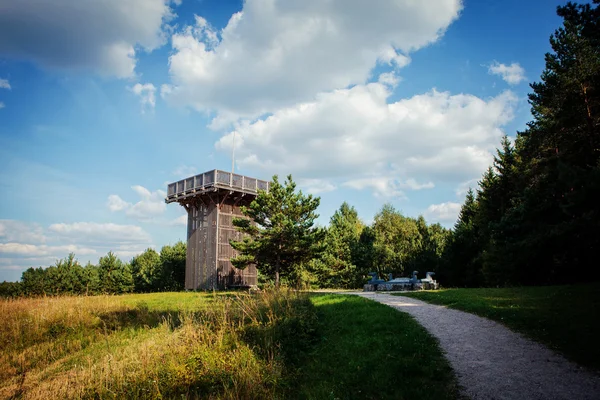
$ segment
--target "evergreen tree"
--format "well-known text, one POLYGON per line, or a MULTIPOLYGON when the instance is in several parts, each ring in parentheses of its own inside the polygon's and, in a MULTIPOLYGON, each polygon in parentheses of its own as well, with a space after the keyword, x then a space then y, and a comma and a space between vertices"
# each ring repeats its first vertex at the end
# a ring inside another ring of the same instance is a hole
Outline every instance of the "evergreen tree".
POLYGON ((325 237, 325 250, 322 259, 323 267, 319 274, 321 282, 328 287, 339 287, 348 288, 355 287, 360 284, 360 279, 353 256, 356 254, 358 244, 363 227, 363 223, 361 222, 355 209, 344 202, 340 207, 333 215, 330 220, 330 224, 325 237))
POLYGON ((163 285, 163 281, 162 266, 160 256, 154 249, 148 248, 141 254, 134 257, 131 261, 131 269, 133 277, 135 292, 144 292, 159 291, 163 285))
POLYGON ((375 245, 376 235, 374 229, 370 226, 365 226, 362 231, 356 248, 352 258, 356 266, 357 279, 359 284, 365 284, 365 277, 369 273, 375 271, 380 272, 377 267, 378 262, 376 260, 375 245))
POLYGON ((443 277, 447 280, 447 285, 456 286, 466 286, 471 287, 481 285, 482 281, 481 270, 481 241, 479 229, 476 222, 478 210, 478 204, 472 189, 469 189, 466 196, 465 202, 461 208, 458 219, 454 227, 454 231, 447 246, 444 257, 447 261, 449 265, 446 272, 443 277))
POLYGON ((99 266, 100 290, 104 293, 111 293, 111 294, 132 292, 134 284, 129 264, 123 263, 114 253, 110 252, 105 256, 100 258, 98 268, 99 266))
POLYGON ((242 207, 243 214, 249 218, 234 218, 233 223, 239 231, 246 235, 242 241, 231 241, 231 246, 241 254, 231 260, 235 267, 244 268, 253 263, 261 272, 274 278, 276 288, 280 283, 280 277, 288 274, 310 260, 323 251, 324 230, 313 226, 317 217, 316 210, 320 202, 319 198, 315 198, 311 195, 305 196, 301 191, 295 192, 296 186, 290 174, 284 184, 279 183, 278 177, 274 176, 268 192, 261 191, 248 207, 242 207))
POLYGON ((163 246, 160 253, 160 266, 161 270, 160 274, 163 286, 159 285, 156 290, 166 290, 177 291, 183 289, 185 281, 185 275, 186 253, 187 247, 184 242, 179 241, 174 246, 163 246))
POLYGON ((520 284, 561 283, 600 278, 600 270, 590 263, 600 249, 600 213, 597 203, 600 193, 600 72, 600 3, 595 0, 593 4, 578 5, 571 3, 557 8, 557 12, 564 20, 563 25, 551 37, 552 52, 546 55, 546 66, 540 81, 531 85, 533 91, 529 96, 533 118, 524 132, 519 132, 513 147, 508 139, 504 138, 494 162, 495 171, 489 170, 482 180, 478 191, 476 217, 470 226, 462 216, 455 228, 449 254, 454 258, 449 268, 460 281, 466 284, 472 272, 481 267, 486 283, 494 285, 520 284), (468 248, 468 242, 477 243, 478 249, 468 248))
POLYGON ((421 237, 421 246, 415 258, 415 268, 421 276, 430 271, 438 274, 442 268, 442 261, 444 251, 450 236, 450 231, 442 226, 438 223, 430 225, 427 225, 423 216, 419 216, 416 221, 421 237))

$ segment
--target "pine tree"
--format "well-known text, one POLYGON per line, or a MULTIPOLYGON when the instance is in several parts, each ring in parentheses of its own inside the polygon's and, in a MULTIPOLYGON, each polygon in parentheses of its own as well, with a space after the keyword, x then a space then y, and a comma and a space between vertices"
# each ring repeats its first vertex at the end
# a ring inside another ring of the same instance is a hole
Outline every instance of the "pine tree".
POLYGON ((99 258, 99 264, 100 290, 105 293, 117 294, 118 293, 125 293, 133 291, 134 286, 133 277, 131 273, 130 265, 122 262, 113 252, 109 252, 106 256, 99 258))
POLYGON ((330 220, 330 224, 325 237, 325 250, 322 259, 323 266, 320 272, 320 280, 326 287, 345 287, 343 288, 355 287, 360 284, 360 280, 355 261, 353 258, 356 254, 359 240, 364 226, 360 220, 356 209, 345 202, 340 207, 333 215, 330 220))
POLYGON ((444 257, 449 265, 445 276, 448 280, 448 285, 457 286, 467 286, 472 287, 482 285, 481 266, 481 256, 482 248, 480 235, 480 231, 477 225, 478 211, 478 204, 472 189, 469 189, 466 196, 465 201, 461 208, 454 230, 445 251, 444 257))
POLYGON ((497 254, 502 265, 513 265, 520 273, 519 283, 546 283, 573 280, 575 276, 600 277, 600 273, 587 262, 600 248, 600 241, 597 234, 600 223, 597 201, 600 191, 598 183, 600 152, 600 6, 568 4, 558 8, 556 13, 564 19, 563 26, 555 31, 550 40, 553 52, 546 55, 546 66, 540 81, 531 85, 533 93, 529 96, 534 119, 522 134, 523 147, 518 156, 522 158, 521 172, 525 180, 514 207, 503 220, 501 228, 505 237, 498 239, 506 245, 498 249, 497 254))
POLYGON ((164 282, 162 274, 162 266, 160 260, 160 256, 154 249, 148 248, 141 254, 134 257, 131 261, 131 269, 133 277, 135 292, 147 292, 164 290, 163 286, 164 282))
POLYGON ((274 176, 268 192, 261 191, 248 207, 242 207, 243 214, 250 218, 234 218, 233 223, 239 231, 247 235, 242 241, 230 241, 231 246, 241 253, 230 261, 238 268, 244 268, 251 264, 255 264, 258 270, 274 278, 276 288, 280 283, 280 276, 288 274, 323 251, 323 240, 326 232, 322 229, 314 226, 314 222, 317 217, 316 210, 320 202, 320 198, 315 198, 311 195, 305 196, 301 191, 295 192, 296 186, 290 174, 283 185, 279 182, 278 177, 274 176))

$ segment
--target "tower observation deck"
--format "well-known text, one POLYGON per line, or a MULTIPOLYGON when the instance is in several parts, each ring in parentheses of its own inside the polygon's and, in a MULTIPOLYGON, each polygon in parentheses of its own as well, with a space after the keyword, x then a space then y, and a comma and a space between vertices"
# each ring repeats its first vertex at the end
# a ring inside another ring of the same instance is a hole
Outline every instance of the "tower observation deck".
POLYGON ((244 217, 239 207, 249 205, 260 190, 268 191, 270 182, 219 170, 213 170, 169 184, 165 203, 177 202, 185 208, 188 214, 187 231, 187 246, 185 280, 185 288, 189 290, 203 289, 208 290, 252 286, 257 284, 257 272, 255 266, 249 266, 243 270, 235 268, 229 260, 238 253, 229 245, 229 240, 242 240, 242 234, 236 230, 232 223, 233 217, 244 217))

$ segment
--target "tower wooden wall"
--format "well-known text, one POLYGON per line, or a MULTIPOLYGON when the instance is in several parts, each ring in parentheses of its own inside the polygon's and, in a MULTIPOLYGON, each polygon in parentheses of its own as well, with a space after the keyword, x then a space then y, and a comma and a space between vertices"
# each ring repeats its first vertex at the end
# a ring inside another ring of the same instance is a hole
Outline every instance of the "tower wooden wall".
POLYGON ((255 196, 241 193, 217 191, 213 193, 208 193, 192 198, 185 206, 188 213, 187 248, 185 288, 191 290, 203 289, 207 290, 224 289, 233 287, 252 286, 257 284, 257 272, 255 266, 250 266, 243 270, 235 268, 229 260, 238 253, 229 245, 229 240, 242 240, 242 234, 236 230, 232 223, 234 217, 243 217, 240 207, 249 204, 255 196))

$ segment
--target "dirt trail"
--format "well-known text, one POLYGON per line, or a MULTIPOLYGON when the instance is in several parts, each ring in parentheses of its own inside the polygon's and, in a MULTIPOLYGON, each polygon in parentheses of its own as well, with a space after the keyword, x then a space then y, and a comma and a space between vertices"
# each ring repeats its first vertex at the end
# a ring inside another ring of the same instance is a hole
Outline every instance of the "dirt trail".
MULTIPOLYGON (((472 399, 544 399, 575 399, 579 400, 600 399, 600 377, 576 365, 543 346, 524 337, 495 322, 475 315, 406 297, 372 292, 354 292, 353 294, 374 300, 410 314, 434 336, 438 339, 441 346, 456 373, 464 394, 472 399)), ((590 343, 591 347, 598 343, 590 343)))

